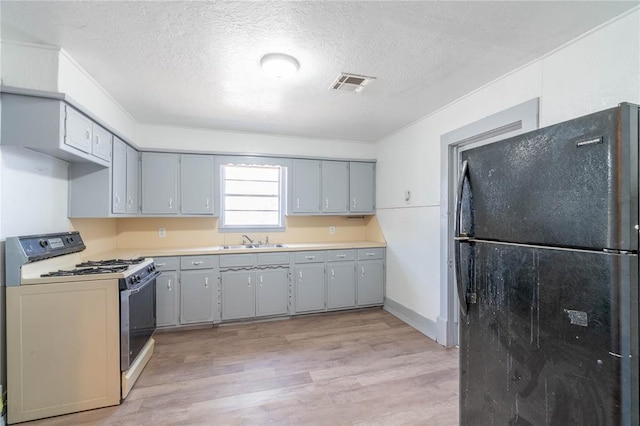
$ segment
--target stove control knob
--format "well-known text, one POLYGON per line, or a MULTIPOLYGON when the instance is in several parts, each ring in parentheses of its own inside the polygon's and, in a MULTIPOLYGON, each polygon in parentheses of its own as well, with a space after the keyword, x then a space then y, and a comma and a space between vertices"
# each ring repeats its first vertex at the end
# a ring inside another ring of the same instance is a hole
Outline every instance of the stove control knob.
POLYGON ((135 282, 138 283, 141 281, 141 277, 139 275, 135 275, 134 278, 135 278, 135 282))
POLYGON ((46 240, 40 240, 39 243, 40 246, 44 248, 48 246, 48 241, 46 240))

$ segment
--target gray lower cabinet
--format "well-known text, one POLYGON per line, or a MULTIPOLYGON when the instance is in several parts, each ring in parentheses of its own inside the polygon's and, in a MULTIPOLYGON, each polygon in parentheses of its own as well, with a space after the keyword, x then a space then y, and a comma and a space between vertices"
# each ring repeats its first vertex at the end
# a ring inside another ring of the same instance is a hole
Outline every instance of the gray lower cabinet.
POLYGON ((289 285, 288 269, 274 269, 270 270, 264 270, 256 272, 256 316, 261 317, 288 314, 288 308, 287 297, 289 285))
POLYGON ((143 152, 141 158, 142 214, 167 215, 176 215, 178 212, 178 190, 179 168, 179 154, 143 152))
POLYGON ((311 263, 309 264, 297 264, 295 267, 295 307, 296 313, 301 313, 318 311, 322 311, 326 309, 325 292, 325 263, 311 263))
POLYGON ((372 249, 358 249, 357 276, 357 306, 379 305, 384 303, 384 266, 385 248, 374 248, 372 249))
POLYGON ((284 268, 241 271, 222 271, 221 276, 222 308, 222 320, 244 319, 258 317, 281 315, 287 314, 288 269, 284 268))
POLYGON ((338 309, 352 308, 356 306, 355 262, 336 262, 327 264, 327 310, 338 309))
POLYGON ((255 316, 255 273, 246 271, 226 271, 221 273, 222 312, 222 320, 228 320, 250 318, 255 316))
POLYGON ((212 270, 194 270, 192 271, 181 271, 180 284, 181 301, 180 318, 180 324, 186 324, 208 322, 214 321, 214 290, 217 286, 217 278, 212 270))
POLYGON ((178 271, 165 271, 156 279, 156 315, 157 327, 164 327, 177 326, 179 323, 179 296, 178 271))

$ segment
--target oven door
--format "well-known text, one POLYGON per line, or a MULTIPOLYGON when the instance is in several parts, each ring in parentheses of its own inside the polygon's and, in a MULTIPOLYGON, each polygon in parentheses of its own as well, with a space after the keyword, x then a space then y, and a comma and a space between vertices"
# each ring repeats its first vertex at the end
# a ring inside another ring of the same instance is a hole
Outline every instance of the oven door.
POLYGON ((126 371, 134 361, 148 340, 154 332, 156 327, 156 279, 159 273, 155 273, 143 281, 130 288, 120 292, 121 302, 120 310, 121 318, 121 371, 126 371))

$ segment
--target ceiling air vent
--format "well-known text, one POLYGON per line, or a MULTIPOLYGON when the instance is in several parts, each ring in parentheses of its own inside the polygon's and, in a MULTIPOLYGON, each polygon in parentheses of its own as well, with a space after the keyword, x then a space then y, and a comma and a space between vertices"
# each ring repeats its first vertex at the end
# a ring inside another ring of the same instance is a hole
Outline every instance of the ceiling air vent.
POLYGON ((377 78, 360 75, 354 74, 341 73, 338 77, 333 83, 330 88, 330 90, 350 93, 354 93, 359 94, 363 92, 367 85, 377 78))

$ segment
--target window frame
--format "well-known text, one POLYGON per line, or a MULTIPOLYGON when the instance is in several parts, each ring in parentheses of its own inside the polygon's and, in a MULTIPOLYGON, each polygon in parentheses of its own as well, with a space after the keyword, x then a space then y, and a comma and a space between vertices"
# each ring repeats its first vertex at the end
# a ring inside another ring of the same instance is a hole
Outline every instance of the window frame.
POLYGON ((219 185, 216 185, 217 197, 220 201, 220 209, 218 230, 221 232, 247 233, 252 232, 282 232, 286 230, 287 188, 287 183, 288 171, 290 167, 290 161, 284 159, 238 156, 230 156, 228 157, 218 157, 216 163, 220 178, 219 185), (280 194, 278 215, 280 224, 279 226, 251 226, 225 225, 225 218, 226 211, 225 206, 225 167, 226 165, 239 166, 256 166, 254 167, 276 166, 280 167, 279 180, 279 190, 280 194))

